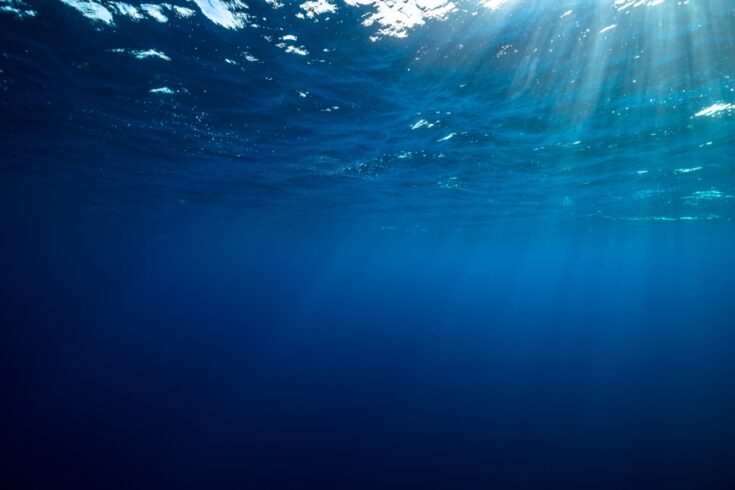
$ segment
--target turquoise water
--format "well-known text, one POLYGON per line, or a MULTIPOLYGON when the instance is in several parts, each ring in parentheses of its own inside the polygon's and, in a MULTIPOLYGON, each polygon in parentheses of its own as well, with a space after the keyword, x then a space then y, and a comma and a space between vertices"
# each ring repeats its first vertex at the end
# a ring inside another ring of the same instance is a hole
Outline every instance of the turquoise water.
POLYGON ((116 208, 139 205, 181 214, 204 209, 254 220, 328 227, 356 224, 369 230, 475 230, 506 223, 528 226, 600 226, 619 221, 710 220, 729 223, 733 212, 732 146, 733 62, 733 6, 727 1, 615 3, 611 1, 517 2, 424 2, 432 7, 393 6, 333 4, 334 12, 295 17, 311 11, 290 3, 277 9, 260 0, 231 11, 246 16, 227 29, 227 15, 205 17, 194 2, 184 3, 188 18, 165 6, 165 24, 136 8, 138 18, 120 14, 110 2, 97 3, 107 14, 87 13, 76 2, 12 2, 38 14, 3 14, 3 74, 4 181, 58 189, 62 201, 69 195, 87 196, 83 205, 116 208), (73 166, 58 162, 61 153, 75 157, 73 166))

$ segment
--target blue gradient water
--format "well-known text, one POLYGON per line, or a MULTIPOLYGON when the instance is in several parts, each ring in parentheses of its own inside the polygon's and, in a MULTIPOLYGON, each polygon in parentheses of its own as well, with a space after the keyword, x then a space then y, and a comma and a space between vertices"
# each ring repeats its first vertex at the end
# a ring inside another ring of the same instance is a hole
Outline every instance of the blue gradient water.
POLYGON ((4 382, 1 432, 4 488, 144 488, 735 489, 735 302, 735 234, 735 5, 730 1, 526 1, 366 0, 299 2, 197 0, 145 5, 101 0, 0 0, 0 363, 4 382))

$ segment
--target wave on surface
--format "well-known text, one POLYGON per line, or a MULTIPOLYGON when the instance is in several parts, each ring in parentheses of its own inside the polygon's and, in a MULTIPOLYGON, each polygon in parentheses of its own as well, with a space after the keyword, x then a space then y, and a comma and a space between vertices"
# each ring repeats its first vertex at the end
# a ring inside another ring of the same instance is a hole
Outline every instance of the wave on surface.
POLYGON ((479 226, 511 219, 539 223, 661 219, 731 221, 734 209, 735 181, 729 162, 734 160, 735 64, 735 8, 730 1, 563 0, 555 3, 514 0, 312 0, 295 3, 275 0, 179 0, 161 3, 101 0, 0 0, 4 58, 0 64, 3 105, 8 115, 7 132, 18 140, 6 153, 27 161, 38 138, 44 139, 48 155, 85 155, 75 167, 38 162, 35 167, 52 166, 69 189, 88 183, 95 159, 102 158, 111 168, 93 178, 105 184, 129 186, 137 200, 169 195, 178 206, 217 202, 229 210, 290 221, 349 222, 357 218, 377 227, 479 226))

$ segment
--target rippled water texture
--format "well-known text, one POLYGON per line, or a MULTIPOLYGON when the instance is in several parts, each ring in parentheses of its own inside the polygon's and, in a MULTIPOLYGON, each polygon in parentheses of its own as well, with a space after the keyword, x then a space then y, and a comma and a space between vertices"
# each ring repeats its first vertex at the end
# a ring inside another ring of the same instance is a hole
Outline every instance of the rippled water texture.
POLYGON ((173 213, 194 210, 286 224, 345 225, 416 231, 435 229, 475 230, 506 223, 536 227, 592 225, 614 221, 731 221, 735 207, 735 182, 732 171, 735 100, 735 9, 731 1, 567 1, 321 0, 304 2, 203 0, 158 4, 71 0, 47 1, 3 0, 0 13, 3 180, 10 187, 67 200, 67 193, 87 207, 141 206, 173 213), (60 163, 58 155, 74 156, 60 163))

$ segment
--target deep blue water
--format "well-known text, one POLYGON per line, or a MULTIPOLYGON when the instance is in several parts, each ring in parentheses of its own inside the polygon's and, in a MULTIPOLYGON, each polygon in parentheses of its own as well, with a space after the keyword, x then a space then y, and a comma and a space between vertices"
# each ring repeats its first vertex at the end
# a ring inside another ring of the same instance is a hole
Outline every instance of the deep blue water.
POLYGON ((735 166, 735 4, 730 0, 561 0, 554 2, 522 0, 321 0, 317 2, 180 0, 159 4, 102 0, 0 0, 0 373, 4 382, 0 427, 2 488, 493 489, 735 489, 735 166))

